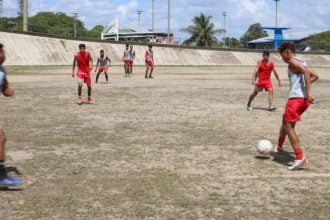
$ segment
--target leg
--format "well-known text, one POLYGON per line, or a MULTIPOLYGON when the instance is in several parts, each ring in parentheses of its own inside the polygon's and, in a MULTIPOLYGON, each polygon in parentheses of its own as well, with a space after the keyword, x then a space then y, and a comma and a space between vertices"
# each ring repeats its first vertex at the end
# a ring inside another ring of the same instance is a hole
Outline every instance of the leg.
POLYGON ((254 99, 258 94, 257 90, 256 92, 255 90, 250 96, 247 106, 250 107, 251 107, 251 104, 254 99))
POLYGON ((268 91, 269 95, 268 93, 269 105, 269 106, 270 111, 273 107, 272 108, 273 98, 273 89, 271 89, 268 91))
POLYGON ((149 78, 152 78, 152 74, 154 70, 154 69, 153 65, 150 70, 150 73, 149 78))
POLYGON ((147 65, 146 69, 146 73, 145 78, 148 78, 149 66, 147 65))
POLYGON ((92 89, 91 84, 87 84, 88 90, 88 97, 91 97, 92 93, 92 89))
POLYGON ((108 82, 108 75, 106 70, 104 73, 105 74, 106 82, 108 82))
POLYGON ((81 97, 82 93, 82 84, 80 81, 78 84, 78 97, 81 97))
POLYGON ((133 66, 131 65, 130 64, 129 73, 131 76, 133 71, 133 66))
POLYGON ((100 70, 97 74, 95 83, 98 83, 99 76, 101 72, 100 70))
POLYGON ((296 155, 296 159, 298 160, 302 160, 303 158, 303 151, 302 153, 300 142, 298 137, 295 131, 295 126, 296 122, 286 122, 285 120, 284 124, 284 128, 286 133, 287 134, 293 149, 296 155))
POLYGON ((4 166, 5 158, 5 150, 6 136, 3 130, 1 128, 0 131, 0 179, 1 179, 6 176, 5 165, 4 166))

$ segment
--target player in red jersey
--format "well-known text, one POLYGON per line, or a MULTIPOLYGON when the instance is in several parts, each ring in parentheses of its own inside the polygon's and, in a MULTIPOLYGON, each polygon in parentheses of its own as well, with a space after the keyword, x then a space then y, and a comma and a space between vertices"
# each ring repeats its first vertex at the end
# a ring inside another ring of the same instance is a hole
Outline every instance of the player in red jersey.
POLYGON ((81 97, 82 93, 82 87, 83 83, 86 83, 88 88, 88 102, 89 104, 93 104, 93 100, 91 96, 92 92, 91 81, 91 77, 90 73, 93 68, 93 60, 90 54, 91 53, 86 50, 86 45, 84 44, 80 44, 79 47, 79 52, 74 56, 73 67, 72 77, 73 77, 77 76, 78 80, 78 95, 77 102, 80 106, 83 102, 81 97), (75 74, 76 66, 78 66, 78 70, 77 74, 75 74))
POLYGON ((152 45, 149 45, 149 49, 146 51, 145 56, 146 69, 146 73, 145 78, 147 79, 148 77, 148 73, 150 68, 150 71, 149 78, 153 79, 152 75, 154 68, 154 55, 152 49, 152 45))
POLYGON ((250 111, 252 110, 252 105, 251 107, 252 102, 259 92, 264 91, 262 90, 268 91, 269 95, 268 97, 269 101, 269 106, 268 110, 273 112, 276 108, 272 106, 273 98, 273 87, 271 79, 271 74, 273 71, 278 82, 280 87, 282 86, 282 82, 278 74, 273 61, 270 60, 270 52, 268 51, 264 51, 263 54, 263 60, 259 61, 256 67, 252 77, 252 84, 256 86, 253 92, 250 96, 247 106, 247 110, 250 111))

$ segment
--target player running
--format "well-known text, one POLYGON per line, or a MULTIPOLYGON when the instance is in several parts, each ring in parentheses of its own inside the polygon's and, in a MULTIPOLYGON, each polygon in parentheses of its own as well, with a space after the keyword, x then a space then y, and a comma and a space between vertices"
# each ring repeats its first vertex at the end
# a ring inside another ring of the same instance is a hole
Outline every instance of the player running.
POLYGON ((304 155, 300 143, 299 139, 295 131, 295 124, 299 121, 301 116, 308 108, 314 101, 312 97, 311 90, 311 84, 316 81, 319 77, 313 70, 309 68, 304 60, 296 56, 294 43, 289 42, 281 45, 278 50, 282 57, 283 61, 289 64, 288 70, 288 74, 290 83, 290 90, 288 99, 283 117, 282 125, 280 129, 280 133, 277 147, 275 151, 280 153, 284 151, 283 146, 285 139, 286 135, 288 135, 290 141, 296 156, 296 159, 292 165, 287 168, 290 170, 296 170, 301 168, 308 163, 308 159, 304 155))
POLYGON ((98 71, 96 78, 95 84, 96 83, 98 83, 99 75, 103 72, 104 72, 107 84, 108 82, 108 75, 107 73, 108 69, 111 65, 111 60, 107 57, 109 56, 105 56, 104 51, 105 50, 101 50, 100 53, 100 57, 98 59, 95 70, 95 74, 98 71), (100 68, 98 69, 99 64, 100 64, 100 68))
POLYGON ((274 111, 276 108, 272 106, 273 100, 273 87, 271 79, 271 74, 273 71, 278 82, 280 87, 282 86, 282 82, 278 74, 273 61, 270 60, 270 52, 268 51, 264 51, 263 54, 263 60, 259 61, 252 76, 252 84, 256 86, 253 92, 250 96, 249 100, 247 104, 247 110, 250 111, 253 109, 251 104, 254 99, 258 94, 258 93, 264 91, 262 90, 268 91, 269 108, 267 109, 270 111, 274 111))
POLYGON ((154 69, 154 56, 152 48, 152 45, 149 45, 149 49, 146 51, 145 56, 146 69, 146 73, 145 77, 147 80, 147 78, 151 78, 151 79, 153 78, 152 74, 154 69), (149 70, 150 68, 150 72, 149 77, 148 76, 149 70))
POLYGON ((91 81, 91 77, 90 73, 93 69, 93 60, 90 54, 91 53, 86 50, 86 45, 84 44, 80 44, 79 47, 79 52, 74 56, 73 67, 72 77, 75 77, 75 70, 77 65, 78 67, 77 77, 78 79, 78 93, 77 104, 81 105, 83 103, 81 95, 82 95, 82 89, 83 83, 86 83, 88 88, 88 102, 89 104, 93 104, 94 102, 91 96, 92 92, 91 81))
POLYGON ((126 44, 126 50, 125 48, 124 53, 122 59, 122 60, 124 63, 124 70, 125 72, 124 77, 129 77, 129 68, 131 61, 130 51, 129 48, 129 44, 126 44))
POLYGON ((133 45, 131 45, 130 48, 130 58, 129 71, 129 75, 132 76, 133 70, 133 65, 135 57, 135 52, 133 48, 133 45))
MULTIPOLYGON (((6 136, 4 132, 0 126, 0 187, 4 187, 15 186, 22 184, 22 180, 8 176, 7 173, 5 166, 5 150, 6 136)), ((13 96, 14 95, 14 91, 9 85, 8 81, 6 77, 6 72, 2 65, 4 62, 6 58, 2 43, 1 45, 0 43, 0 90, 3 95, 7 97, 13 96)))

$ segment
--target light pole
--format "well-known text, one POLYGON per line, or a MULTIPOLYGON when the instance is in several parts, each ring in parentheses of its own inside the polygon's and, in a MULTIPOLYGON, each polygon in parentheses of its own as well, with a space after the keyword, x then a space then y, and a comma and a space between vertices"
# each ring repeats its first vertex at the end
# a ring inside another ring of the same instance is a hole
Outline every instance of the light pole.
POLYGON ((275 23, 275 27, 279 26, 278 25, 278 2, 281 0, 274 0, 276 3, 276 12, 275 23))
POLYGON ((224 12, 222 14, 224 18, 224 29, 223 27, 224 35, 224 46, 226 46, 226 18, 227 14, 228 13, 224 12))
POLYGON ((168 26, 167 41, 169 45, 170 41, 170 36, 171 26, 170 22, 171 18, 171 4, 170 0, 168 0, 168 26))
POLYGON ((141 14, 144 12, 141 10, 137 10, 138 18, 138 24, 140 27, 141 23, 140 25, 141 21, 141 14))
POLYGON ((152 0, 152 31, 154 32, 155 29, 154 24, 154 14, 155 10, 154 5, 154 0, 152 0))
POLYGON ((23 0, 23 31, 27 32, 28 30, 28 0, 23 0))
POLYGON ((73 14, 74 22, 74 36, 76 39, 77 35, 77 31, 78 33, 77 28, 77 21, 78 13, 71 13, 73 14))

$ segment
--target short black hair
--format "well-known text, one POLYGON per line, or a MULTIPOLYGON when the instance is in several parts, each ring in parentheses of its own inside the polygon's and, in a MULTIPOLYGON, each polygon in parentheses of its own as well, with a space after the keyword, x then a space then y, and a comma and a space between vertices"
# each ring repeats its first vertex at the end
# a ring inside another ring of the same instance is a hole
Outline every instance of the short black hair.
POLYGON ((100 53, 104 52, 103 48, 101 51, 100 49, 100 53))
POLYGON ((4 45, 0 43, 0 49, 3 49, 4 46, 2 46, 4 45))
POLYGON ((288 42, 281 44, 278 49, 279 54, 280 53, 284 53, 283 52, 288 49, 289 50, 290 50, 295 53, 296 51, 295 44, 292 42, 288 42))
POLYGON ((126 47, 129 47, 129 44, 126 44, 126 47))
POLYGON ((80 44, 79 47, 79 49, 83 49, 82 48, 86 49, 86 45, 84 44, 80 44))
POLYGON ((154 47, 152 45, 148 45, 149 49, 150 48, 154 47))
POLYGON ((266 56, 270 56, 270 51, 263 51, 263 56, 268 55, 266 56))

